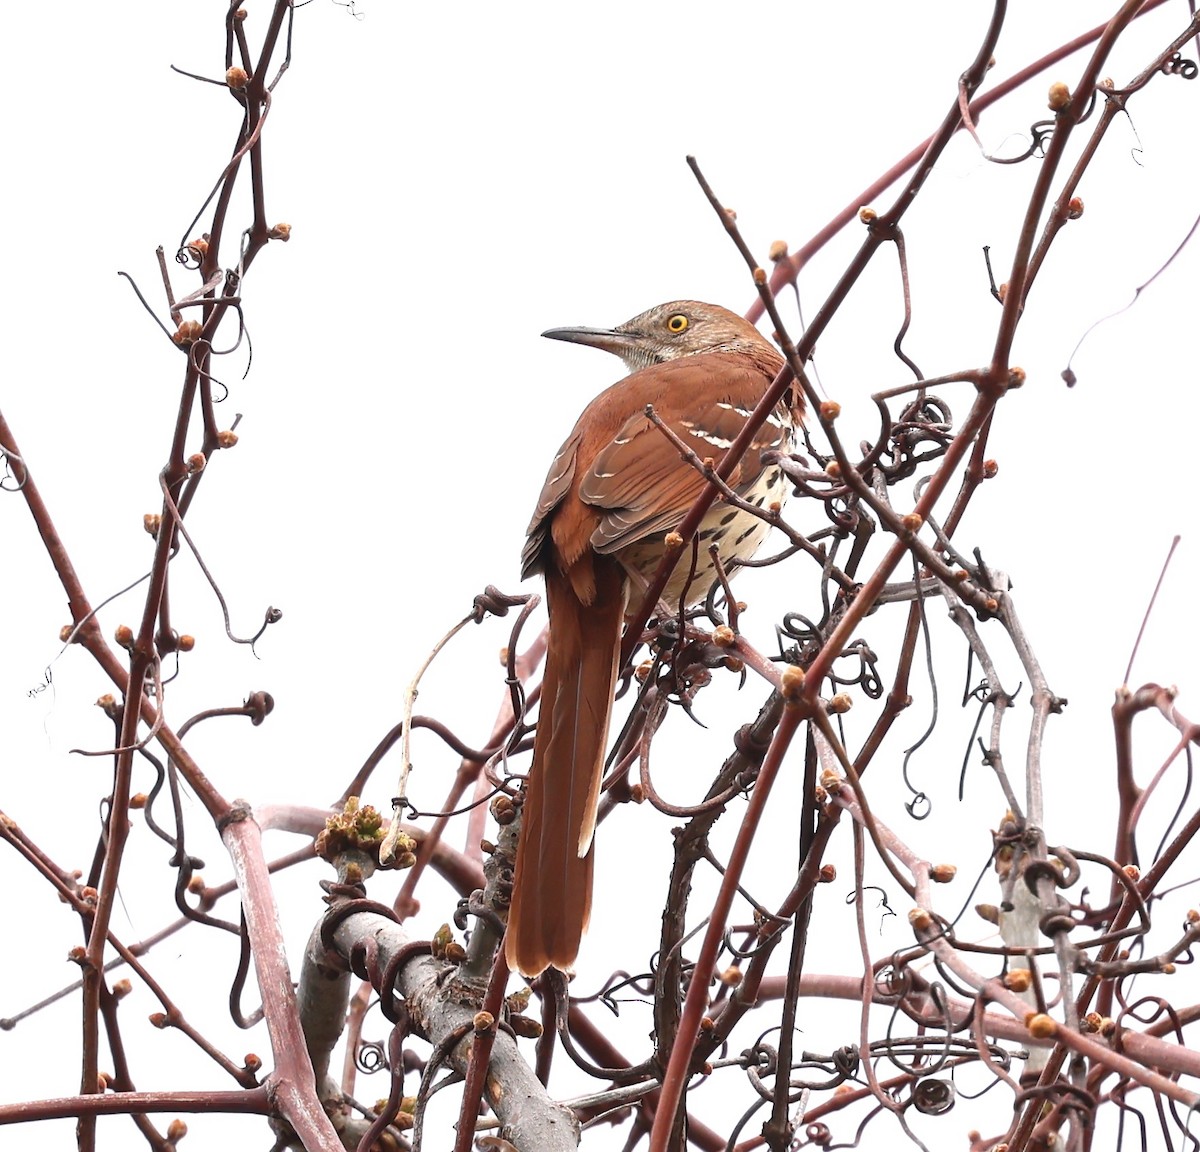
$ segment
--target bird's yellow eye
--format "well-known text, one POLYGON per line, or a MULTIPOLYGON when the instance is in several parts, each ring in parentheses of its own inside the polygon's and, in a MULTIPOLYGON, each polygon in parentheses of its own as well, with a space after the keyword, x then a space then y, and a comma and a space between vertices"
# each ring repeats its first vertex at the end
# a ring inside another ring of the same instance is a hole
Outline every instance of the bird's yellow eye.
POLYGON ((667 326, 670 332, 674 334, 682 333, 688 326, 689 322, 687 317, 683 314, 674 314, 667 320, 667 326))

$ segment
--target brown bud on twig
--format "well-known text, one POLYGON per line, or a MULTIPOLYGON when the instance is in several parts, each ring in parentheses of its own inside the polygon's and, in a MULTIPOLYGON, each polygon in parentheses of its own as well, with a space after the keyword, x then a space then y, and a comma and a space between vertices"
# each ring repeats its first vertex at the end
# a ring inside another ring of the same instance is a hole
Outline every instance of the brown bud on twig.
POLYGON ((988 459, 984 461, 982 468, 982 474, 984 479, 993 479, 998 473, 998 462, 993 459, 988 459))
POLYGON ((841 474, 841 464, 836 460, 830 460, 825 466, 825 471, 827 475, 833 478, 840 478, 841 474))
POLYGON ((934 865, 930 871, 930 877, 933 882, 938 883, 949 883, 955 878, 957 870, 955 865, 943 863, 934 865))
POLYGON ((819 413, 822 420, 828 422, 832 422, 837 419, 840 414, 841 408, 838 402, 830 400, 826 400, 820 404, 819 413))
POLYGON ((75 626, 72 624, 67 624, 60 629, 59 638, 61 642, 66 643, 71 642, 75 631, 75 626))
POLYGON ((838 795, 841 791, 843 784, 843 779, 830 769, 827 769, 822 773, 820 782, 822 786, 829 795, 834 796, 838 795))
POLYGON ((476 1032, 491 1032, 496 1025, 496 1017, 489 1012, 481 1009, 475 1013, 475 1017, 472 1023, 476 1032))
POLYGON ((818 883, 826 884, 832 883, 836 880, 837 874, 835 866, 831 864, 824 864, 820 869, 818 875, 818 883))
MULTIPOLYGON (((388 831, 388 826, 381 813, 371 805, 363 805, 356 795, 347 798, 341 810, 327 817, 325 825, 314 843, 314 853, 328 862, 333 862, 345 852, 358 851, 371 854, 373 859, 377 859, 380 848, 388 831)), ((398 862, 403 853, 410 852, 416 845, 404 832, 397 832, 395 848, 389 866, 398 868, 405 866, 398 862)))
POLYGON ((157 513, 146 513, 143 517, 143 527, 145 532, 156 539, 161 526, 161 514, 157 513))
POLYGON ((733 629, 726 625, 720 625, 714 631, 712 637, 713 643, 720 648, 729 648, 735 645, 737 641, 737 637, 733 629))
POLYGON ((982 919, 994 925, 998 925, 1000 912, 999 908, 995 905, 982 903, 975 906, 975 911, 982 919))
POLYGON ((795 665, 788 664, 783 671, 781 678, 781 692, 785 701, 796 702, 801 698, 805 682, 805 675, 804 670, 795 665))
POLYGON ((193 636, 189 634, 183 634, 178 637, 176 645, 178 651, 183 652, 189 652, 193 650, 195 645, 195 640, 193 636))
POLYGON ((788 245, 786 241, 782 240, 777 240, 771 243, 769 250, 769 258, 773 263, 777 263, 787 257, 788 253, 788 245))
POLYGON ((1048 96, 1048 107, 1055 112, 1063 111, 1070 102, 1071 96, 1068 86, 1060 81, 1052 84, 1049 89, 1048 96))
POLYGON ((173 342, 180 346, 192 345, 200 336, 203 327, 198 321, 190 320, 183 320, 172 337, 173 342))
POLYGON ((245 70, 239 66, 234 65, 227 70, 225 79, 228 86, 234 90, 244 90, 249 82, 249 76, 245 70))
POLYGON ((238 443, 238 436, 232 429, 219 431, 217 435, 217 442, 220 448, 226 449, 231 448, 238 443))
POLYGON ((1025 1020, 1025 1025, 1031 1036, 1037 1039, 1050 1039, 1056 1034, 1058 1027, 1057 1022, 1047 1014, 1041 1013, 1033 1013, 1025 1020))
POLYGON ((188 1128, 186 1122, 179 1118, 175 1118, 168 1124, 167 1133, 168 1140, 173 1143, 177 1143, 188 1134, 188 1128))
POLYGON ((543 1029, 539 1022, 527 1016, 521 1015, 513 1015, 508 1018, 508 1024, 515 1036, 519 1038, 529 1038, 538 1039, 543 1035, 543 1029))
POLYGON ((1074 220, 1078 219, 1082 216, 1084 209, 1084 204, 1081 198, 1076 196, 1071 198, 1067 206, 1066 216, 1070 220, 1074 220))
POLYGON ((838 715, 844 714, 849 712, 853 706, 853 701, 848 693, 841 692, 833 695, 828 702, 827 707, 827 713, 838 715))
POLYGON ((96 700, 96 706, 100 708, 111 719, 117 719, 120 714, 120 707, 112 694, 104 694, 96 700))
POLYGON ((664 541, 665 545, 668 549, 675 550, 682 548, 684 542, 681 534, 676 531, 671 531, 665 534, 664 541))
POLYGON ((1021 387, 1026 382, 1026 373, 1024 369, 1018 366, 1015 366, 1010 369, 1008 381, 1008 387, 1012 389, 1021 387))
POLYGON ((863 206, 859 208, 858 217, 861 223, 868 226, 877 220, 877 214, 875 210, 868 206, 863 206))
POLYGON ((914 908, 909 912, 908 919, 910 924, 916 932, 922 932, 927 930, 932 926, 934 922, 932 917, 928 911, 922 908, 914 908))
POLYGON ((725 969, 719 976, 720 981, 724 986, 736 988, 743 982, 743 974, 740 968, 734 965, 725 969))
POLYGON ((1032 984, 1032 976, 1028 969, 1022 968, 1017 968, 1009 971, 1004 978, 1005 987, 1014 992, 1021 993, 1028 991, 1032 984))
POLYGON ((132 983, 128 978, 123 978, 114 982, 111 988, 111 992, 118 1001, 129 995, 132 990, 132 983))
POLYGON ((139 792, 131 795, 129 801, 129 806, 130 810, 141 810, 145 808, 148 801, 147 794, 139 792))
POLYGON ((291 229, 291 225, 287 223, 278 223, 269 229, 268 234, 268 239, 286 242, 290 239, 291 229))
POLYGON ((134 635, 132 629, 127 625, 122 624, 117 627, 114 633, 114 640, 120 646, 128 650, 132 648, 134 640, 134 635))
POLYGON ((901 517, 901 525, 904 530, 909 533, 917 533, 923 525, 924 521, 920 515, 914 512, 910 512, 901 517))
POLYGON ((188 472, 193 474, 202 471, 206 464, 206 459, 203 453, 197 452, 189 456, 187 462, 187 468, 188 472))
POLYGON ((438 958, 443 957, 446 946, 453 942, 453 934, 449 924, 443 923, 434 933, 431 939, 431 950, 433 955, 438 958))
POLYGON ((752 275, 755 285, 760 287, 766 284, 767 280, 767 275, 765 271, 762 267, 754 267, 752 275))

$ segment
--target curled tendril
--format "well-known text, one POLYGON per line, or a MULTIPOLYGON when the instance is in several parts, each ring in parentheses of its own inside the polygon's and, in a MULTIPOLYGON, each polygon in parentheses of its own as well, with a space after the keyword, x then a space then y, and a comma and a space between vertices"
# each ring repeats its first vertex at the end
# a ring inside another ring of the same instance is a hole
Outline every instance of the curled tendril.
POLYGON ((858 686, 869 699, 876 700, 882 696, 884 689, 882 680, 878 673, 877 663, 878 657, 864 640, 858 639, 850 642, 840 655, 838 660, 848 660, 858 657, 858 673, 852 676, 839 676, 831 670, 827 678, 837 686, 858 686))
MULTIPOLYGON (((857 509, 848 487, 844 483, 836 482, 822 470, 813 471, 808 461, 801 457, 790 456, 774 458, 780 469, 793 485, 793 495, 819 502, 823 507, 827 516, 839 532, 852 532, 858 520, 857 509)), ((833 457, 819 457, 817 462, 823 467, 833 457)))
POLYGON ((860 1066, 860 1057, 858 1048, 853 1045, 844 1045, 835 1051, 832 1058, 834 1067, 847 1078, 856 1077, 860 1066))
POLYGON ((181 246, 177 251, 174 258, 176 262, 189 272, 199 270, 203 257, 201 251, 193 244, 189 243, 181 246))
POLYGON ((932 802, 929 796, 919 789, 904 805, 905 809, 912 819, 919 821, 926 819, 932 813, 932 802))
POLYGON ((778 1064, 778 1054, 776 1048, 760 1040, 751 1048, 744 1049, 740 1054, 740 1062, 756 1092, 762 1097, 769 1100, 773 1098, 773 1093, 762 1083, 763 1079, 772 1077, 776 1075, 778 1064))
POLYGON ((3 464, 3 475, 0 475, 0 490, 8 492, 20 492, 24 487, 26 478, 17 479, 12 470, 12 464, 14 460, 23 466, 24 462, 18 455, 5 449, 0 448, 0 460, 3 464))
POLYGON ((941 1115, 951 1110, 955 1103, 955 1090, 950 1080, 927 1078, 919 1081, 912 1091, 912 1099, 915 1109, 925 1115, 941 1115))
POLYGON ((805 1138, 810 1143, 822 1147, 828 1146, 832 1141, 832 1133, 827 1124, 820 1122, 816 1122, 807 1125, 805 1129, 805 1138))
POLYGON ((1163 63, 1161 70, 1163 74, 1179 76, 1186 80, 1194 80, 1200 70, 1195 62, 1190 59, 1183 57, 1181 53, 1175 52, 1168 60, 1163 63))
POLYGON ((953 439, 953 417, 949 406, 937 396, 926 396, 909 405, 891 428, 887 445, 880 454, 878 467, 890 484, 911 476, 921 467, 942 456, 953 439))
POLYGON ((360 1041, 355 1053, 355 1064, 357 1069, 365 1074, 374 1074, 387 1069, 387 1062, 386 1053, 382 1044, 376 1041, 360 1041))
POLYGON ((524 606, 531 598, 529 594, 507 594, 492 585, 487 585, 483 593, 476 596, 473 601, 472 619, 476 623, 481 623, 487 615, 505 617, 510 607, 524 606))
POLYGON ((751 944, 740 948, 732 939, 735 929, 730 929, 725 932, 723 939, 723 947, 736 961, 744 961, 752 959, 765 950, 769 953, 785 930, 792 924, 791 920, 772 917, 775 923, 770 932, 760 938, 756 936, 751 944))
POLYGON ((820 643, 820 629, 814 622, 799 612, 788 612, 784 617, 782 622, 777 628, 777 635, 799 643, 802 647, 820 643))

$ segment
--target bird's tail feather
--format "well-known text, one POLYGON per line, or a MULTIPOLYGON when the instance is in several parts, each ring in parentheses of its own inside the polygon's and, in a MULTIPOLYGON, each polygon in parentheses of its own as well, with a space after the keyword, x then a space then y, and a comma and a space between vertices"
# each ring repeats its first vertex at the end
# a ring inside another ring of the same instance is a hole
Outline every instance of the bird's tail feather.
POLYGON ((625 605, 625 575, 616 560, 596 556, 596 595, 591 605, 582 604, 567 578, 556 571, 546 572, 548 608, 552 620, 532 766, 525 784, 521 829, 505 950, 510 968, 532 977, 551 965, 567 971, 573 964, 590 915, 593 865, 592 843, 620 648, 625 605))

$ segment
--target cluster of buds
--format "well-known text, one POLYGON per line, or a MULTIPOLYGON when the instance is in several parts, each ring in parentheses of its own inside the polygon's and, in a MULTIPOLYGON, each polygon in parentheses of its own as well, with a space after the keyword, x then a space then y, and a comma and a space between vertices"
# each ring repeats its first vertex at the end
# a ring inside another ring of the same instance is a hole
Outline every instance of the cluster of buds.
POLYGON ((182 320, 172 338, 173 342, 182 347, 189 346, 199 339, 202 331, 202 324, 194 320, 182 320))

